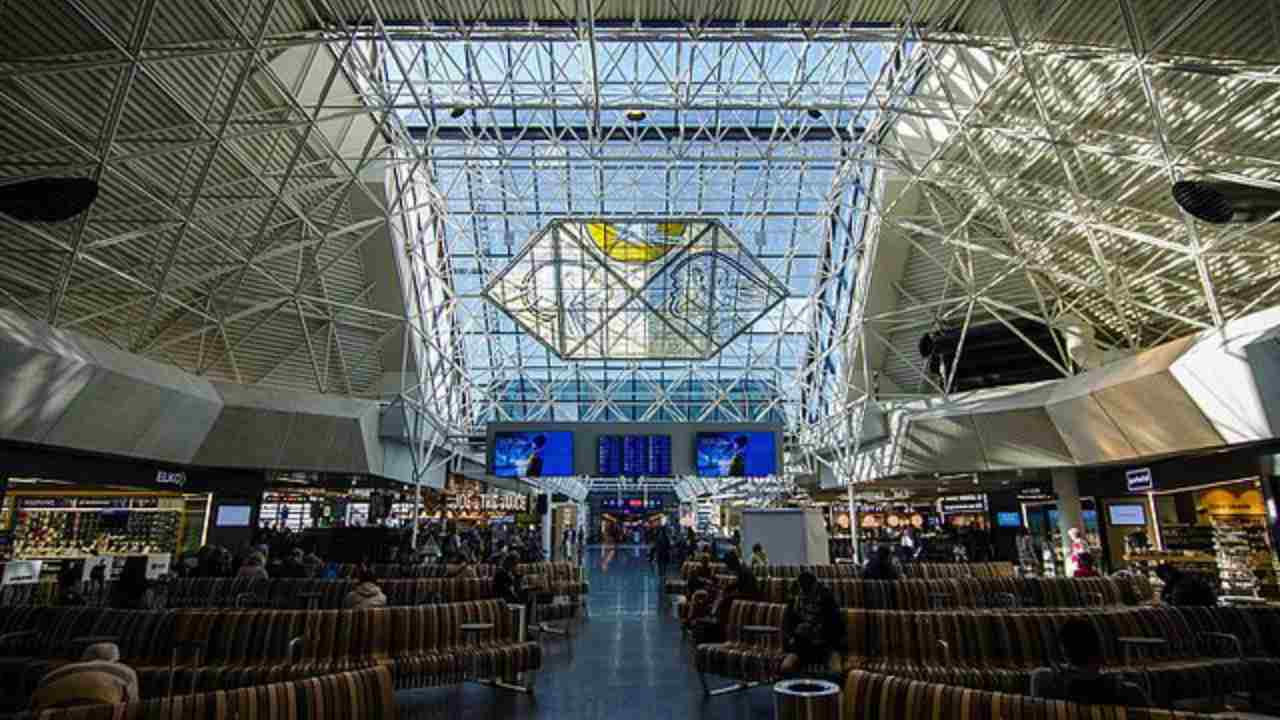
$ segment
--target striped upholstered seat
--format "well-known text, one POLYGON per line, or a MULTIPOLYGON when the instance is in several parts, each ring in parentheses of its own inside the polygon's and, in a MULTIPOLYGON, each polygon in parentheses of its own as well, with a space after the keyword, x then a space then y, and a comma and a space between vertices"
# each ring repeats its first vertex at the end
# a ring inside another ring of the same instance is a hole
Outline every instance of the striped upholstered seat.
POLYGON ((1187 713, 1173 713, 1153 708, 1091 706, 1019 695, 984 691, 950 685, 919 681, 864 671, 852 671, 846 678, 843 685, 841 717, 847 720, 916 720, 920 718, 964 718, 974 720, 1092 720, 1098 718, 1124 718, 1128 720, 1191 720, 1211 717, 1187 713))
POLYGON ((386 668, 372 668, 359 671, 334 674, 289 682, 272 683, 237 689, 177 696, 171 699, 152 699, 117 705, 100 705, 46 711, 36 716, 36 720, 118 720, 122 718, 154 720, 185 720, 193 717, 208 720, 294 720, 300 718, 319 720, 394 720, 397 716, 390 673, 386 668))
MULTIPOLYGON (((1061 661, 1057 640, 1059 627, 1071 617, 1084 617, 1096 625, 1103 640, 1106 665, 1119 668, 1126 664, 1125 649, 1118 637, 1162 638, 1166 644, 1131 661, 1145 670, 1153 698, 1158 702, 1255 690, 1280 685, 1280 610, 1269 608, 1179 608, 1150 606, 1109 608, 1104 610, 928 611, 896 611, 853 609, 845 610, 847 652, 843 660, 843 669, 860 669, 969 687, 1019 693, 1027 693, 1032 670, 1061 661), (1205 632, 1232 634, 1241 640, 1242 658, 1213 653, 1200 642, 1205 632)), ((757 643, 745 648, 734 625, 757 624, 780 625, 784 605, 761 603, 736 603, 730 617, 729 642, 699 646, 696 655, 697 671, 748 681, 765 680, 781 660, 781 648, 757 643)))
MULTIPOLYGON (((357 585, 353 579, 217 579, 198 578, 176 580, 169 585, 168 604, 171 608, 234 608, 238 600, 250 607, 290 609, 309 607, 313 601, 318 609, 342 609, 347 595, 357 585)), ((492 578, 471 579, 465 578, 434 578, 392 578, 378 581, 390 605, 415 605, 436 602, 458 602, 494 598, 492 578)))

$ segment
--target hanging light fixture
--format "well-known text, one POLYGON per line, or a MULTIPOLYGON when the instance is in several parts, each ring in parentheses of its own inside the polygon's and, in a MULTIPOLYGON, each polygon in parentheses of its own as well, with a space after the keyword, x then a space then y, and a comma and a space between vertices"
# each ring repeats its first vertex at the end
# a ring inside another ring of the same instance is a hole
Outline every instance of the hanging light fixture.
POLYGON ((0 186, 0 213, 23 222, 58 222, 72 218, 87 210, 96 199, 99 189, 98 182, 90 178, 76 177, 37 178, 0 186))
POLYGON ((1238 182, 1185 180, 1174 183, 1172 193, 1175 202, 1184 210, 1201 221, 1218 224, 1249 222, 1258 222, 1280 211, 1280 191, 1238 182))
POLYGON ((647 112, 640 109, 630 109, 625 111, 625 116, 627 120, 633 123, 638 123, 644 121, 647 117, 647 112))

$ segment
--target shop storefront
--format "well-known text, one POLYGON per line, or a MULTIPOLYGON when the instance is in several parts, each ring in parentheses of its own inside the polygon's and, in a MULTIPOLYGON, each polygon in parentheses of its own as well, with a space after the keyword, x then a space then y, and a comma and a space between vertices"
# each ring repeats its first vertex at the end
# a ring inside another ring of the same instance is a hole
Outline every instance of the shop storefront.
POLYGON ((1148 491, 1145 505, 1132 499, 1110 501, 1108 513, 1114 529, 1125 528, 1121 544, 1125 562, 1134 568, 1151 572, 1159 564, 1167 563, 1202 577, 1222 595, 1280 599, 1276 557, 1268 527, 1268 512, 1260 477, 1249 477, 1197 487, 1148 491))
MULTIPOLYGON (((1058 501, 1034 499, 1021 501, 1021 524, 1027 531, 1027 537, 1019 546, 1020 564, 1042 577, 1065 577, 1071 569, 1062 548, 1062 534, 1059 523, 1058 501)), ((1092 497, 1081 497, 1081 538, 1085 550, 1097 558, 1101 558, 1102 534, 1096 500, 1092 497)), ((997 515, 997 523, 1003 519, 997 515)))
POLYGON ((68 562, 78 563, 86 580, 97 566, 104 580, 117 576, 128 558, 145 556, 154 576, 167 572, 173 559, 182 553, 196 550, 204 542, 209 520, 210 497, 206 494, 118 489, 98 491, 62 489, 45 481, 12 478, 0 512, 0 528, 6 541, 2 546, 6 568, 6 589, 40 577, 49 578, 58 574, 68 562))

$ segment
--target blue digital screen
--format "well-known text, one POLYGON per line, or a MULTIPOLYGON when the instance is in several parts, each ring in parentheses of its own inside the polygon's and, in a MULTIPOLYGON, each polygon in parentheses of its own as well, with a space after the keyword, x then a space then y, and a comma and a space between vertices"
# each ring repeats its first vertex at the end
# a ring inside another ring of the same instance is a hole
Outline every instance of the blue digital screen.
POLYGON ((642 435, 628 435, 623 437, 623 461, 622 474, 627 477, 641 477, 649 474, 649 437, 642 435))
POLYGON ((652 477, 668 477, 672 476, 671 436, 667 435, 650 435, 648 446, 648 475, 652 477))
POLYGON ((521 432, 496 432, 494 438, 492 475, 502 477, 570 476, 574 474, 572 433, 567 431, 525 431, 521 432))
POLYGON ((597 448, 597 472, 600 477, 616 477, 621 476, 623 463, 623 447, 622 436, 614 435, 603 435, 598 437, 597 448))
POLYGON ((1021 513, 1014 511, 1002 511, 996 513, 997 519, 997 526, 1005 528, 1016 528, 1022 526, 1021 513))
POLYGON ((777 473, 777 455, 774 432, 736 431, 715 433, 699 433, 697 437, 696 460, 698 475, 706 477, 760 477, 777 473))
POLYGON ((600 435, 597 440, 597 474, 602 477, 668 477, 672 476, 671 439, 669 435, 600 435))

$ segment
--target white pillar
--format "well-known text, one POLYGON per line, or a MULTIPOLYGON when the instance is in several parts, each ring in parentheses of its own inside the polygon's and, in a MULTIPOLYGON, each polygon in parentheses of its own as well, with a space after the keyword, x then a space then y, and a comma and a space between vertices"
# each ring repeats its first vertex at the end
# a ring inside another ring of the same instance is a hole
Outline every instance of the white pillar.
POLYGON ((1070 562, 1072 551, 1069 530, 1077 527, 1083 538, 1087 533, 1083 523, 1076 470, 1069 467, 1051 470, 1054 491, 1057 496, 1058 524, 1061 536, 1061 545, 1066 573, 1069 578, 1073 569, 1070 562))
MULTIPOLYGON (((861 562, 860 551, 860 542, 858 532, 857 506, 854 492, 852 479, 850 478, 847 485, 848 506, 851 538, 851 546, 852 558, 855 563, 861 562)), ((833 521, 833 532, 838 529, 833 521)))
POLYGON ((552 539, 553 541, 553 505, 552 501, 553 497, 552 493, 546 492, 546 512, 542 520, 542 533, 544 553, 548 561, 554 557, 552 539))

